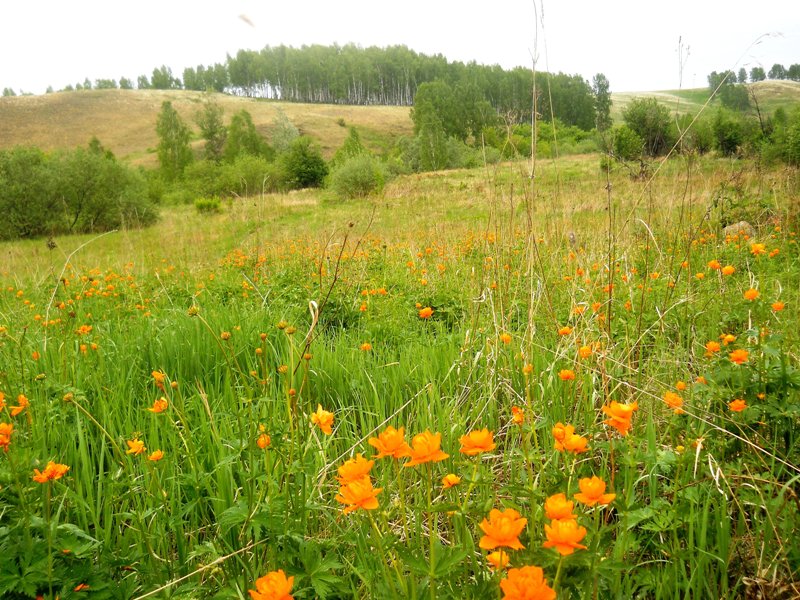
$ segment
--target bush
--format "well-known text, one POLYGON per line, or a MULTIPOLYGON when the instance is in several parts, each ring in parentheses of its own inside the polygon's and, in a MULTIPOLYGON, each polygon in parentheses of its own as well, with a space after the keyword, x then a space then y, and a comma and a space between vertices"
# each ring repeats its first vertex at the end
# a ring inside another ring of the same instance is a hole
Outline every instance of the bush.
POLYGON ((198 212, 202 214, 216 214, 221 212, 220 198, 212 197, 210 198, 198 198, 194 201, 194 205, 198 212))
POLYGON ((618 160, 635 160, 641 157, 644 149, 644 142, 640 136, 632 129, 626 125, 622 125, 614 130, 613 144, 613 148, 615 156, 618 160))
POLYGON ((344 161, 330 176, 329 187, 339 199, 363 198, 382 190, 387 177, 387 171, 383 164, 370 155, 360 154, 344 161))
POLYGON ((287 184, 291 188, 321 187, 328 173, 328 168, 317 145, 312 142, 310 138, 302 136, 292 141, 288 151, 280 157, 280 162, 285 171, 287 184))

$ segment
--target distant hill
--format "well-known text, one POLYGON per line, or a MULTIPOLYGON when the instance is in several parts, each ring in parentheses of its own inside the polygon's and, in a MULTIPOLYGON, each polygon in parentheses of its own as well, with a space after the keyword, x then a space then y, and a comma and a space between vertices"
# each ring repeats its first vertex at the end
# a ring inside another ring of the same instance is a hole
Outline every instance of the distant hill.
MULTIPOLYGON (((119 158, 135 164, 154 166, 157 161, 155 150, 158 141, 155 130, 156 120, 163 101, 170 100, 183 119, 197 132, 194 115, 201 107, 206 94, 192 91, 130 90, 85 90, 33 96, 0 97, 0 149, 22 144, 34 145, 46 150, 85 146, 94 135, 119 158)), ((408 107, 305 104, 259 100, 213 93, 210 97, 224 108, 226 124, 235 112, 244 109, 250 113, 258 130, 268 138, 275 118, 281 109, 302 134, 308 134, 319 142, 326 157, 330 157, 346 138, 349 126, 356 126, 364 144, 376 150, 391 146, 397 137, 414 133, 408 107)), ((199 149, 202 145, 202 140, 197 139, 194 143, 199 149)))
MULTIPOLYGON (((612 117, 615 122, 621 122, 623 109, 635 98, 653 97, 673 111, 696 114, 706 102, 711 94, 707 87, 693 89, 645 92, 612 93, 612 117)), ((784 80, 769 80, 748 85, 754 91, 762 112, 772 114, 777 107, 782 106, 788 110, 793 106, 800 106, 800 82, 784 80)), ((710 103, 708 108, 716 108, 720 103, 716 99, 710 103)))

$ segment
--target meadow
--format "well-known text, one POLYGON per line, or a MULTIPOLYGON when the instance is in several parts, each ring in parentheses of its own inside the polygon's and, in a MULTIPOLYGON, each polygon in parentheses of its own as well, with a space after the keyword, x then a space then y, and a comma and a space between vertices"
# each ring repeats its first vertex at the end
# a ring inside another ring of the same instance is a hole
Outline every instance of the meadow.
POLYGON ((192 205, 165 208, 160 222, 148 229, 0 244, 0 596, 7 598, 579 598, 792 598, 800 594, 798 530, 800 278, 798 172, 740 160, 676 157, 638 179, 619 167, 607 173, 594 155, 398 177, 376 199, 334 203, 312 190, 229 200, 218 215, 199 214, 192 205), (755 231, 722 229, 743 219, 755 231))

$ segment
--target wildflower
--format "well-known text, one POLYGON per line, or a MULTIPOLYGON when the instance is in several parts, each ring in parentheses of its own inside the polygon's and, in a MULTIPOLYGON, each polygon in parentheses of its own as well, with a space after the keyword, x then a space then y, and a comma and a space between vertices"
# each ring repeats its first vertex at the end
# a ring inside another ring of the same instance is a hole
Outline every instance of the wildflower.
POLYGON ((9 423, 0 423, 0 447, 7 453, 9 448, 14 425, 9 423))
POLYGON ((675 386, 678 391, 684 391, 688 388, 686 382, 680 380, 676 382, 675 386))
POLYGON ((163 392, 164 388, 164 384, 166 379, 166 375, 160 371, 152 371, 151 374, 157 387, 159 387, 163 392))
POLYGON ((558 451, 568 451, 577 454, 587 451, 588 439, 574 433, 574 426, 570 425, 565 425, 559 422, 553 427, 552 432, 555 439, 554 447, 558 451))
POLYGON ((510 344, 512 340, 512 336, 510 334, 506 333, 501 333, 503 334, 500 334, 499 338, 502 343, 506 345, 510 344))
POLYGON ((264 450, 271 446, 271 440, 270 436, 266 433, 262 432, 257 439, 257 444, 260 449, 264 450))
POLYGON ((743 295, 744 298, 749 301, 753 301, 758 298, 759 294, 758 290, 754 289, 755 288, 751 288, 747 290, 746 290, 743 295))
POLYGON ((721 271, 723 275, 728 276, 732 275, 734 274, 736 269, 731 265, 727 265, 723 267, 721 271))
POLYGON ((444 489, 448 489, 453 487, 461 483, 461 477, 458 476, 452 473, 448 473, 442 480, 442 484, 444 489))
POLYGON ((278 366, 277 371, 279 374, 284 375, 288 373, 289 369, 288 365, 283 364, 278 366))
POLYGON ((1 390, 0 393, 0 411, 4 409, 6 405, 5 399, 5 395, 1 390))
POLYGON ((84 591, 90 589, 89 585, 85 583, 79 583, 73 590, 73 592, 77 592, 84 591))
POLYGON ((737 337, 731 334, 722 334, 719 336, 722 341, 723 345, 726 346, 736 341, 737 337))
POLYGON ((580 493, 575 494, 575 499, 590 507, 597 504, 606 505, 612 502, 615 498, 616 494, 605 494, 606 483, 595 475, 590 478, 583 478, 579 480, 580 493))
POLYGON ((702 385, 706 385, 708 384, 707 379, 703 376, 701 375, 696 378, 696 383, 702 385))
POLYGON ((31 356, 34 361, 38 361, 39 360, 41 355, 40 354, 38 351, 33 351, 31 355, 31 356))
POLYGON ((572 327, 566 326, 564 326, 558 329, 558 335, 562 336, 566 336, 571 334, 573 330, 572 327))
POLYGON ((256 590, 248 590, 252 600, 292 600, 293 598, 290 594, 294 579, 293 576, 287 578, 283 570, 270 572, 264 576, 255 580, 256 590))
POLYGON ((365 342, 360 345, 360 350, 364 351, 365 352, 371 351, 373 347, 372 346, 369 342, 365 342))
POLYGON ((430 306, 426 306, 428 307, 421 308, 418 313, 420 319, 429 319, 432 315, 434 311, 430 306))
POLYGON ((512 422, 517 425, 521 426, 524 422, 524 410, 521 408, 516 406, 512 406, 511 410, 512 414, 512 422))
POLYGON ((745 400, 741 399, 736 399, 728 403, 728 408, 733 412, 740 412, 744 411, 747 407, 745 400))
POLYGON ((518 538, 527 523, 527 519, 522 517, 516 510, 508 508, 503 511, 496 509, 491 509, 488 521, 485 517, 479 526, 484 533, 479 542, 479 548, 490 550, 500 547, 508 547, 514 549, 524 549, 518 538))
POLYGON ((781 301, 775 301, 771 306, 772 310, 776 312, 782 311, 785 307, 785 303, 781 301))
POLYGON ((682 409, 683 399, 676 393, 669 391, 664 392, 663 400, 669 407, 674 409, 675 414, 680 414, 684 412, 682 409))
POLYGON ((695 278, 699 280, 701 280, 705 278, 705 274, 701 272, 699 272, 695 274, 695 278))
POLYGON ((714 270, 720 270, 722 265, 721 264, 718 260, 714 259, 708 262, 708 268, 714 270))
POLYGON ((593 349, 589 346, 581 346, 578 351, 578 354, 581 359, 585 359, 589 358, 592 354, 593 353, 593 349))
POLYGON ((411 460, 403 465, 409 467, 430 462, 438 462, 450 457, 440 449, 441 433, 432 434, 428 429, 426 431, 413 437, 409 456, 411 460))
POLYGON ((127 441, 128 449, 125 454, 129 454, 138 455, 143 453, 147 450, 143 442, 137 438, 127 441))
POLYGON ((750 245, 750 250, 753 255, 756 256, 767 253, 765 244, 761 243, 754 243, 750 245))
POLYGON ((496 446, 493 440, 493 434, 487 428, 480 430, 474 430, 465 435, 460 437, 459 441, 461 445, 460 452, 469 456, 473 456, 493 450, 496 446))
POLYGON ((62 464, 54 463, 53 461, 49 461, 43 471, 39 471, 38 469, 34 469, 33 480, 39 483, 46 483, 50 481, 60 479, 70 468, 69 466, 62 464))
POLYGON ((749 357, 749 351, 742 349, 738 349, 733 351, 729 354, 729 358, 734 364, 740 365, 748 361, 749 357))
POLYGON ((316 412, 311 415, 311 422, 319 426, 323 433, 330 436, 332 433, 332 425, 334 421, 334 417, 333 413, 322 409, 321 404, 319 404, 316 412))
POLYGON ((565 493, 558 493, 547 498, 544 507, 547 518, 553 520, 574 519, 578 518, 573 513, 574 503, 566 499, 565 493))
POLYGON ((547 585, 547 581, 543 575, 543 571, 540 567, 532 566, 523 566, 523 567, 509 569, 508 573, 506 578, 500 581, 500 586, 504 595, 502 600, 555 600, 556 596, 556 592, 547 585))
POLYGON ((155 414, 163 413, 168 407, 168 403, 167 398, 161 397, 153 402, 153 406, 147 409, 149 411, 155 414))
POLYGON ((621 404, 616 401, 612 401, 610 405, 603 406, 601 411, 610 417, 602 422, 614 428, 623 436, 627 436, 631 426, 631 420, 633 412, 638 410, 638 401, 631 404, 621 404))
POLYGON ((575 375, 574 371, 567 369, 561 369, 558 374, 559 378, 563 381, 570 381, 575 379, 575 375))
POLYGON ((388 456, 395 458, 402 458, 410 455, 411 449, 404 439, 404 428, 395 429, 393 426, 388 426, 377 438, 373 437, 368 440, 369 444, 378 450, 377 458, 382 458, 388 456))
POLYGON ((510 562, 509 554, 499 550, 488 554, 486 558, 488 563, 490 564, 490 568, 494 570, 503 569, 507 568, 510 562))
POLYGON ((334 498, 338 502, 347 506, 343 509, 344 515, 361 508, 365 510, 372 510, 378 508, 379 504, 376 497, 382 490, 381 488, 375 489, 369 477, 364 477, 341 486, 339 494, 334 498))
POLYGON ((222 333, 221 331, 220 338, 224 341, 226 341, 230 339, 231 337, 231 333, 227 331, 223 331, 222 333))
POLYGON ((547 539, 542 546, 546 548, 554 548, 563 556, 570 555, 577 549, 585 549, 588 547, 579 543, 587 535, 587 530, 583 527, 578 525, 576 520, 571 520, 553 520, 550 525, 545 524, 545 532, 547 539))
POLYGON ((155 462, 162 460, 164 456, 164 454, 162 450, 158 449, 150 454, 147 458, 148 461, 155 462))
POLYGON ((19 394, 17 398, 17 405, 8 407, 10 408, 11 416, 14 417, 18 415, 24 411, 29 405, 29 401, 27 397, 23 394, 19 394))
POLYGON ((374 460, 366 460, 359 452, 356 457, 348 460, 339 467, 337 480, 343 485, 369 477, 370 471, 374 464, 374 460))
POLYGON ((531 374, 533 370, 533 366, 531 363, 527 363, 522 367, 523 374, 527 376, 531 374))

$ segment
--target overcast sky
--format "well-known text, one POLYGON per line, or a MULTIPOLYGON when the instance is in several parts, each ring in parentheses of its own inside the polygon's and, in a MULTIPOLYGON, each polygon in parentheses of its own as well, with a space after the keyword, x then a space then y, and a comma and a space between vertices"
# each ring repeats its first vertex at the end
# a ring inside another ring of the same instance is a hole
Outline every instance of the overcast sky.
POLYGON ((185 67, 220 62, 241 48, 260 49, 267 45, 354 43, 364 46, 403 44, 418 52, 443 54, 449 59, 505 66, 531 65, 531 55, 538 56, 537 69, 581 75, 588 80, 599 71, 608 77, 612 91, 645 91, 705 86, 709 71, 733 69, 800 63, 800 2, 796 0, 762 0, 758 2, 703 0, 675 0, 664 2, 648 0, 482 0, 322 0, 157 0, 0 0, 0 86, 42 94, 50 84, 55 90, 86 79, 137 77, 164 63, 179 77, 185 67))

